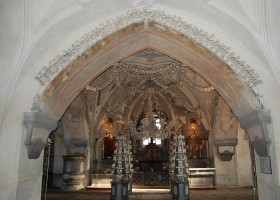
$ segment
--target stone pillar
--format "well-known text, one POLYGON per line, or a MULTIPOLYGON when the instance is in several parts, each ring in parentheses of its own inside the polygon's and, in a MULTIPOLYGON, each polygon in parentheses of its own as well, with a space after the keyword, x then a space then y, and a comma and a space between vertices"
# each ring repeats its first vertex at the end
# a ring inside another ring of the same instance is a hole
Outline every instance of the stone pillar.
POLYGON ((63 156, 64 163, 63 170, 63 178, 64 180, 63 189, 68 190, 79 190, 84 188, 82 181, 85 177, 84 171, 85 163, 85 156, 63 156))
POLYGON ((63 173, 63 155, 66 155, 67 149, 64 138, 63 131, 61 124, 60 122, 55 133, 55 144, 54 142, 55 147, 53 168, 53 186, 57 188, 61 188, 63 179, 62 177, 63 173))
POLYGON ((189 188, 185 181, 172 180, 172 192, 173 198, 171 199, 178 200, 189 200, 189 188))
MULTIPOLYGON (((0 199, 33 200, 37 200, 41 199, 42 186, 43 158, 43 151, 50 133, 57 127, 57 118, 47 113, 40 111, 36 112, 25 112, 24 115, 23 122, 24 128, 18 130, 22 130, 22 138, 13 138, 18 141, 18 145, 20 145, 20 139, 23 145, 20 147, 19 164, 19 168, 15 169, 13 165, 7 166, 14 174, 13 176, 17 177, 17 181, 15 184, 13 181, 13 177, 10 176, 6 179, 1 179, 1 183, 3 182, 4 184, 0 184, 1 192, 0 199), (12 187, 15 187, 16 189, 15 193, 9 196, 5 196, 5 191, 12 187), (10 186, 9 183, 14 183, 14 185, 10 186)), ((7 163, 11 156, 8 152, 7 155, 3 162, 7 163)), ((5 169, 1 168, 1 172, 5 173, 5 169)))
POLYGON ((98 142, 99 138, 95 138, 95 141, 94 139, 91 151, 91 167, 90 165, 91 170, 90 170, 93 177, 93 174, 95 174, 99 172, 98 167, 98 154, 97 156, 98 150, 98 142))
POLYGON ((217 154, 215 154, 219 157, 220 161, 231 161, 235 153, 235 148, 238 142, 238 139, 237 139, 239 123, 237 118, 228 105, 224 100, 220 99, 217 108, 217 113, 221 113, 220 114, 216 116, 216 119, 214 127, 213 134, 214 143, 217 149, 217 154))
POLYGON ((111 184, 111 195, 110 200, 128 200, 128 183, 127 181, 123 181, 115 182, 117 181, 112 181, 111 184))

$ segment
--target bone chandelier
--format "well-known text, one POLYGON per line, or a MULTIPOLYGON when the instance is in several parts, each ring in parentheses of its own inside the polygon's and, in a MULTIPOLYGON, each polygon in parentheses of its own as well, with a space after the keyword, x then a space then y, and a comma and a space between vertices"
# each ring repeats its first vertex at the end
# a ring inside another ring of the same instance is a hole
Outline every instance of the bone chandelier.
MULTIPOLYGON (((134 119, 134 122, 130 122, 129 126, 134 137, 142 140, 149 138, 166 139, 170 134, 172 125, 168 123, 160 105, 160 101, 158 100, 157 96, 169 90, 176 90, 180 84, 186 84, 191 88, 199 92, 210 92, 214 90, 214 88, 204 81, 201 83, 205 86, 199 86, 199 81, 192 77, 197 75, 196 73, 188 67, 177 61, 169 57, 151 49, 145 49, 126 59, 116 63, 113 67, 107 70, 102 82, 93 81, 91 84, 86 86, 85 90, 90 91, 100 91, 113 84, 123 89, 119 91, 127 91, 124 99, 120 98, 118 104, 129 105, 130 100, 140 97, 141 101, 138 107, 139 108, 138 113, 134 119), (128 91, 130 95, 127 95, 128 91)), ((125 115, 122 111, 119 115, 125 115)))
POLYGON ((130 122, 130 129, 134 138, 144 140, 150 138, 164 139, 170 136, 171 132, 172 124, 168 123, 166 118, 159 104, 158 105, 158 100, 154 93, 154 91, 152 88, 148 88, 147 96, 141 104, 142 105, 139 110, 138 113, 138 118, 140 121, 139 126, 137 122, 130 122), (141 120, 141 118, 144 114, 144 116, 141 120))

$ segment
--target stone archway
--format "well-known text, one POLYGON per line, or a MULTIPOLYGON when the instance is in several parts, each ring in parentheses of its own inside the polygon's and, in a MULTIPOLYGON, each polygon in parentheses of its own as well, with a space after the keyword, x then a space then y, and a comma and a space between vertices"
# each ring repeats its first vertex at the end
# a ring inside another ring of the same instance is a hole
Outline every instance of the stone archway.
MULTIPOLYGON (((89 83, 100 74, 118 61, 134 53, 146 48, 151 48, 178 60, 192 69, 206 79, 219 93, 224 98, 241 122, 241 125, 249 132, 250 140, 260 155, 268 155, 270 141, 268 137, 268 130, 267 126, 271 121, 269 112, 261 109, 255 110, 255 97, 251 87, 258 83, 259 81, 255 74, 249 72, 242 78, 234 70, 240 70, 245 73, 247 69, 239 69, 240 66, 245 68, 243 63, 230 54, 225 47, 213 40, 205 42, 212 43, 212 49, 207 48, 204 41, 208 37, 203 37, 201 32, 194 28, 191 32, 192 35, 183 34, 174 27, 184 25, 184 23, 178 25, 159 23, 155 21, 148 22, 149 15, 139 17, 145 19, 144 23, 140 22, 134 22, 130 25, 110 35, 101 39, 69 65, 60 71, 44 89, 40 97, 40 104, 36 105, 37 112, 33 113, 27 113, 24 119, 25 124, 28 129, 28 141, 27 146, 30 158, 36 158, 39 156, 50 131, 56 127, 56 123, 61 117, 70 104, 85 87, 89 83), (251 75, 248 80, 244 77, 251 75), (229 60, 228 63, 223 60, 229 60)), ((188 25, 185 29, 190 29, 188 25)))

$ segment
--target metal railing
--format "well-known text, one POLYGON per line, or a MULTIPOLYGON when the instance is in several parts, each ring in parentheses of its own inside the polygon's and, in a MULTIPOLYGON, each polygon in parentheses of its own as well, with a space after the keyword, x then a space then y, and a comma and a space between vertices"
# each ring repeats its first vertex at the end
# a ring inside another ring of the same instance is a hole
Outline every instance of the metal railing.
POLYGON ((170 176, 168 172, 135 172, 134 174, 133 172, 132 179, 133 183, 145 185, 167 185, 169 184, 170 176))

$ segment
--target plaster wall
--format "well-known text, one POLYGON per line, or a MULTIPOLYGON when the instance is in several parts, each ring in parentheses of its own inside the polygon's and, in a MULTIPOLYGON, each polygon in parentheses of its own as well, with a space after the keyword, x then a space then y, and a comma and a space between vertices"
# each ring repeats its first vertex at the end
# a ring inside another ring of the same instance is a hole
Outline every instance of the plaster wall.
POLYGON ((43 151, 38 159, 29 160, 27 155, 23 148, 22 150, 20 158, 19 175, 17 185, 16 198, 14 199, 21 200, 37 200, 41 199, 41 192, 42 178, 43 172, 42 168, 43 162, 44 153, 43 151))
POLYGON ((275 172, 275 161, 272 160, 272 174, 269 174, 261 173, 260 168, 260 163, 259 156, 256 155, 256 169, 257 173, 258 191, 258 195, 260 200, 265 199, 276 200, 280 199, 280 192, 279 187, 276 183, 275 185, 275 178, 277 179, 278 174, 276 170, 275 172))
POLYGON ((23 125, 23 116, 24 112, 29 111, 33 100, 32 94, 34 94, 33 91, 39 89, 30 84, 30 79, 25 79, 13 92, 13 97, 5 108, 6 110, 0 132, 0 157, 2 161, 0 164, 0 199, 6 200, 10 200, 18 199, 25 200, 41 199, 40 188, 41 183, 43 162, 42 153, 40 158, 33 160, 28 159, 26 145, 25 147, 26 133, 25 128, 23 125))
POLYGON ((242 187, 245 186, 252 186, 252 164, 250 156, 249 141, 248 137, 247 137, 245 132, 243 129, 239 128, 238 133, 238 143, 236 147, 235 154, 235 161, 237 165, 237 170, 236 168, 237 174, 237 185, 242 187))
POLYGON ((67 155, 67 147, 66 149, 63 133, 62 128, 58 128, 58 129, 55 133, 55 152, 54 156, 53 175, 53 186, 56 187, 61 187, 62 185, 63 164, 63 157, 61 156, 67 155))
POLYGON ((216 185, 222 187, 236 187, 237 185, 237 178, 236 169, 235 154, 230 161, 221 161, 219 157, 219 155, 217 155, 217 151, 215 147, 214 159, 214 163, 216 170, 216 185))
POLYGON ((18 124, 12 127, 7 125, 3 126, 1 131, 1 135, 0 144, 1 148, 0 155, 2 162, 0 162, 0 180, 1 178, 0 185, 0 199, 16 199, 16 193, 18 184, 19 168, 19 162, 20 157, 19 155, 22 148, 21 138, 22 126, 21 127, 22 116, 18 116, 15 120, 14 116, 8 115, 4 120, 11 120, 18 124))

